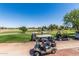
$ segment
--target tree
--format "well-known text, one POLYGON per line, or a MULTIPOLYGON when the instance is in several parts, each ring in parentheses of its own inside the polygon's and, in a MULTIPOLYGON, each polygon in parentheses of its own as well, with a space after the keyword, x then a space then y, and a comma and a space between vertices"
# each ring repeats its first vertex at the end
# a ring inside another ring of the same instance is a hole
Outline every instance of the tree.
POLYGON ((65 28, 62 24, 59 28, 60 29, 64 29, 65 28))
POLYGON ((52 25, 51 23, 48 27, 48 30, 53 30, 52 25))
POLYGON ((46 28, 48 27, 44 26, 42 27, 42 31, 44 31, 48 29, 46 28))
POLYGON ((50 24, 48 28, 49 30, 58 29, 58 25, 52 24, 54 25, 50 24))
POLYGON ((38 27, 38 32, 41 32, 41 27, 38 27))
POLYGON ((23 31, 21 32, 24 33, 27 31, 27 28, 24 26, 20 27, 19 26, 19 30, 23 31))
POLYGON ((71 26, 78 30, 79 30, 79 9, 75 9, 65 15, 64 18, 64 24, 68 26, 71 26))

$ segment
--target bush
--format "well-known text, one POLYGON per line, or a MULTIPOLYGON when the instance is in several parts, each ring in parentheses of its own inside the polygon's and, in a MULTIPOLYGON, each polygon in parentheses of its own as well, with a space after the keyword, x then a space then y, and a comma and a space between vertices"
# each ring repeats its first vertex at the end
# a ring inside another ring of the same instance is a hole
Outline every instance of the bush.
POLYGON ((19 26, 19 30, 23 31, 21 32, 24 33, 27 31, 27 28, 24 26, 20 27, 19 26))

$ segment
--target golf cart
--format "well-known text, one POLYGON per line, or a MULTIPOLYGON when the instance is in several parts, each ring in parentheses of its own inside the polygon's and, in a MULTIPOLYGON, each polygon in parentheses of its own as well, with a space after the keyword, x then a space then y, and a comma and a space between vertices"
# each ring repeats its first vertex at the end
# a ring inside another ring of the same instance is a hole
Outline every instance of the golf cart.
POLYGON ((63 34, 62 39, 62 41, 68 41, 69 39, 67 34, 63 34))
POLYGON ((61 32, 59 30, 56 34, 56 40, 59 41, 68 41, 69 40, 67 34, 61 34, 61 32))
POLYGON ((36 43, 33 49, 30 50, 30 55, 35 56, 40 56, 48 53, 52 53, 55 54, 56 52, 56 44, 54 40, 53 40, 51 35, 38 35, 36 36, 37 40, 36 38, 36 43))
POLYGON ((36 33, 33 32, 31 36, 31 41, 35 41, 36 37, 36 33))
POLYGON ((57 41, 61 41, 62 40, 62 36, 59 30, 56 34, 56 39, 57 41))

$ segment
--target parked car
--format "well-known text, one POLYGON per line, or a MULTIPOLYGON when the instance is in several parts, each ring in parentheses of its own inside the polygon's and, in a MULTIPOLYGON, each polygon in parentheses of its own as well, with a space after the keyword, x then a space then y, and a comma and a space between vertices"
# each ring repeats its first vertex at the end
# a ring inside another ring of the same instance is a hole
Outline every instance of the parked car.
POLYGON ((75 39, 79 40, 79 32, 78 30, 75 34, 75 39))
POLYGON ((36 43, 33 49, 30 50, 30 55, 35 56, 40 56, 48 53, 52 53, 55 54, 57 49, 56 50, 56 45, 55 41, 51 38, 51 35, 38 35, 36 41, 36 43), (40 39, 39 38, 41 38, 41 42, 40 39))

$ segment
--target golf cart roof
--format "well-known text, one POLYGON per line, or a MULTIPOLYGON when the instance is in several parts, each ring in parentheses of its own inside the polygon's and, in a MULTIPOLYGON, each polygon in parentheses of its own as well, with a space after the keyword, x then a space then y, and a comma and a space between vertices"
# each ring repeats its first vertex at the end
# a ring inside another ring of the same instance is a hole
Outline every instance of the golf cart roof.
POLYGON ((38 35, 35 37, 41 37, 39 38, 44 37, 52 37, 52 35, 48 35, 42 34, 44 35, 38 35))

